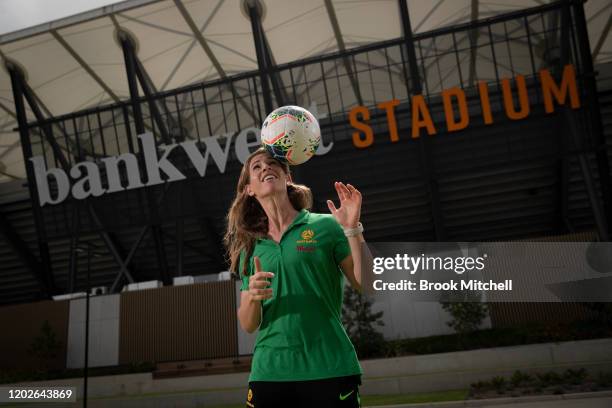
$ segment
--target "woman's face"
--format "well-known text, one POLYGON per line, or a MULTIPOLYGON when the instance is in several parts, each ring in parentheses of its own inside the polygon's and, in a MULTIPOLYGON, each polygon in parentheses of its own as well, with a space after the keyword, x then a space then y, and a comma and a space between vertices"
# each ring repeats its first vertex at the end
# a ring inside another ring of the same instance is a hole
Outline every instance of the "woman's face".
POLYGON ((266 153, 262 153, 253 157, 249 164, 249 184, 245 187, 248 194, 259 199, 287 191, 287 182, 291 180, 289 175, 285 171, 281 164, 266 153))

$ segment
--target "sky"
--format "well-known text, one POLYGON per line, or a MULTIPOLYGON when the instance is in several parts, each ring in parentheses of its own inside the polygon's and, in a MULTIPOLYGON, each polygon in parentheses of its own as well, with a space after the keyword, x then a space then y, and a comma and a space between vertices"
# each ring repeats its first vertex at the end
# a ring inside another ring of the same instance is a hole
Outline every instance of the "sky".
POLYGON ((0 0, 0 35, 16 31, 69 16, 101 7, 106 5, 120 2, 121 0, 0 0))

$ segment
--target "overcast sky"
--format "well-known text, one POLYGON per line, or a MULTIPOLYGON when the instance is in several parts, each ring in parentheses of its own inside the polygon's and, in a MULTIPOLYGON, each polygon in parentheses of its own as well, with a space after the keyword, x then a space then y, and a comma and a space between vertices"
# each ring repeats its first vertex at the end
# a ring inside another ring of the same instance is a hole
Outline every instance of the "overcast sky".
POLYGON ((0 0, 0 35, 59 19, 65 17, 94 9, 110 4, 119 2, 123 0, 0 0))

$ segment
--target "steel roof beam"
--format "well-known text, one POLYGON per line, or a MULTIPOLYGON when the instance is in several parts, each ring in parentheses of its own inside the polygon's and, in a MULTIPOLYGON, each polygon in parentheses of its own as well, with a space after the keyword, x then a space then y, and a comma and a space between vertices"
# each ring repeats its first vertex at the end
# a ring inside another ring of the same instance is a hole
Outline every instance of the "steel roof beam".
POLYGON ((276 62, 273 55, 269 42, 262 27, 262 35, 264 44, 264 49, 266 60, 266 64, 269 70, 270 75, 270 79, 275 93, 276 98, 280 105, 284 105, 290 103, 289 97, 279 72, 276 68, 276 62))
MULTIPOLYGON (((167 86, 189 54, 198 42, 196 39, 193 39, 191 43, 187 49, 183 54, 170 73, 164 82, 161 87, 162 90, 165 90, 167 86)), ((223 3, 223 0, 219 0, 215 6, 207 19, 201 27, 200 26, 198 32, 204 32, 204 31, 217 13, 223 3)))
MULTIPOLYGON (((29 181, 28 186, 31 204, 34 217, 35 227, 40 259, 40 266, 30 258, 22 251, 22 256, 26 256, 25 261, 29 269, 36 271, 35 275, 41 286, 43 294, 48 298, 55 294, 55 287, 46 233, 42 211, 39 205, 39 199, 37 187, 35 181, 34 167, 27 161, 33 155, 31 145, 24 100, 25 82, 22 72, 12 64, 6 63, 11 79, 11 84, 15 106, 15 110, 19 126, 19 132, 26 171, 29 181)), ((21 245, 16 233, 12 231, 9 224, 5 222, 4 229, 5 233, 11 238, 9 240, 17 245, 21 245)))
MULTIPOLYGON (((580 163, 588 189, 594 216, 598 229, 600 241, 609 241, 612 230, 612 182, 610 174, 610 165, 608 157, 598 96, 597 86, 586 20, 584 12, 584 6, 582 2, 571 3, 575 20, 575 31, 578 42, 578 49, 581 59, 586 101, 585 105, 589 107, 586 114, 590 123, 591 135, 593 141, 598 171, 602 202, 601 204, 594 186, 590 185, 594 180, 589 181, 591 168, 586 153, 579 151, 580 163)), ((569 26, 571 22, 569 2, 563 9, 562 24, 565 24, 565 30, 569 31, 569 26)), ((576 126, 570 129, 577 133, 575 137, 579 138, 582 134, 576 126)), ((569 45, 562 48, 562 55, 568 53, 570 49, 569 45)), ((572 110, 566 109, 571 120, 575 114, 572 110)), ((571 43, 567 34, 567 44, 571 43)))
POLYGON ((0 109, 1 109, 7 113, 7 114, 11 116, 15 119, 17 119, 17 117, 15 113, 3 104, 0 101, 0 109))
POLYGON ((32 254, 25 241, 24 241, 8 219, 4 214, 0 212, 0 232, 3 234, 15 253, 39 283, 46 297, 51 297, 51 296, 55 290, 52 275, 49 275, 36 256, 32 254))
MULTIPOLYGON (((168 136, 154 101, 150 90, 143 73, 139 70, 133 42, 126 33, 120 31, 119 36, 121 43, 123 52, 132 108, 135 121, 136 132, 141 135, 145 130, 143 117, 139 99, 139 94, 137 84, 137 80, 139 80, 144 91, 152 113, 160 128, 164 142, 168 144, 168 136)), ((146 194, 149 210, 152 217, 151 223, 152 235, 155 246, 157 259, 160 269, 160 278, 165 284, 169 283, 168 267, 165 250, 163 243, 163 237, 161 237, 161 224, 159 220, 159 213, 158 208, 155 204, 153 193, 150 189, 146 189, 146 194)), ((115 287, 122 273, 125 269, 122 264, 122 268, 112 286, 115 287)), ((142 160, 142 149, 141 151, 141 162, 142 160)))
MULTIPOLYGON (((251 0, 247 2, 249 15, 256 54, 261 85, 262 89, 262 96, 264 101, 265 110, 267 114, 273 110, 273 105, 270 93, 268 78, 270 74, 267 61, 265 41, 263 35, 263 30, 261 26, 261 21, 256 0, 251 0)), ((282 102, 278 99, 282 99, 277 88, 273 86, 275 95, 277 99, 277 103, 282 104, 282 102)))
POLYGON ((599 54, 603 45, 605 42, 612 27, 612 12, 611 12, 608 18, 608 20, 595 46, 593 50, 592 57, 593 60, 595 60, 599 54))
POLYGON ((120 100, 118 97, 102 79, 85 61, 65 40, 58 32, 57 30, 50 30, 52 35, 61 45, 77 62, 94 80, 115 102, 119 102, 120 100))
MULTIPOLYGON (((473 86, 476 78, 476 67, 477 49, 479 34, 479 29, 473 29, 469 31, 470 45, 470 62, 469 69, 468 86, 473 86)), ((471 22, 473 23, 478 20, 479 12, 479 0, 471 0, 471 22)))
MULTIPOLYGON (((28 185, 31 186, 30 194, 32 198, 32 204, 35 214, 39 213, 37 222, 40 227, 37 234, 39 241, 43 241, 43 247, 46 247, 46 253, 41 251, 42 264, 46 266, 50 269, 51 263, 48 253, 48 246, 46 242, 46 234, 44 230, 44 219, 39 207, 38 194, 35 186, 33 170, 31 165, 28 165, 28 160, 32 155, 31 145, 30 145, 27 120, 25 116, 25 110, 23 110, 23 117, 20 121, 20 132, 25 129, 21 140, 24 153, 24 161, 29 182, 28 185)), ((16 110, 19 110, 18 100, 23 106, 23 99, 16 95, 15 92, 18 92, 25 97, 38 122, 43 123, 46 119, 37 103, 37 99, 33 91, 25 81, 22 74, 14 67, 8 69, 11 73, 14 92, 14 99, 16 100, 16 110)), ((89 210, 96 222, 97 226, 101 229, 100 233, 111 253, 115 256, 116 260, 120 263, 122 248, 118 241, 111 237, 98 217, 95 209, 93 203, 88 201, 89 210)), ((52 148, 55 157, 59 162, 65 172, 69 173, 69 163, 51 132, 50 125, 41 125, 42 131, 45 138, 52 148)))
POLYGON ((119 37, 124 55, 125 64, 128 77, 128 82, 134 115, 137 125, 137 133, 141 134, 145 132, 145 128, 140 105, 137 101, 139 97, 138 90, 136 83, 131 81, 137 78, 145 95, 151 114, 159 130, 163 143, 168 144, 172 144, 166 126, 162 118, 154 97, 154 90, 151 85, 150 80, 135 53, 134 43, 128 33, 119 28, 118 38, 119 37))
MULTIPOLYGON (((188 11, 183 4, 181 0, 174 0, 177 8, 203 50, 210 60, 219 75, 223 80, 228 78, 224 70, 205 39, 201 31, 199 30, 188 11)), ((253 111, 250 106, 239 97, 238 97, 233 83, 228 83, 227 85, 237 101, 250 116, 257 122, 258 118, 253 111)))
MULTIPOLYGON (((324 0, 327 13, 338 45, 338 49, 343 52, 346 51, 346 47, 343 38, 333 4, 332 4, 331 0, 324 0)), ((363 105, 363 101, 355 74, 350 63, 348 56, 344 56, 343 59, 344 65, 359 105, 363 105)))
POLYGON ((282 80, 276 68, 276 62, 261 22, 261 16, 257 5, 259 2, 254 0, 250 0, 246 2, 248 6, 253 38, 256 51, 258 65, 261 72, 268 76, 272 85, 275 97, 278 105, 285 105, 290 101, 286 91, 282 80))
MULTIPOLYGON (((421 146, 420 153, 423 163, 424 175, 427 182, 430 200, 430 204, 436 240, 443 242, 447 240, 447 233, 443 221, 438 182, 435 176, 435 170, 433 162, 431 142, 428 136, 418 138, 421 146)), ((400 11, 400 15, 410 74, 410 81, 405 84, 409 83, 413 86, 407 86, 407 95, 422 95, 422 84, 419 72, 415 46, 410 20, 407 0, 398 0, 398 4, 400 11)))

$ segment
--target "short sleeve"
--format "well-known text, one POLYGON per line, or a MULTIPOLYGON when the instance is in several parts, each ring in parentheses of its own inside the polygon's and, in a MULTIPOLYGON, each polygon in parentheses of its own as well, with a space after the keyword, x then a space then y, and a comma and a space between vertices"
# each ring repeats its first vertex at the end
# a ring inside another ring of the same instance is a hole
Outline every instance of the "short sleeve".
POLYGON ((351 254, 351 249, 347 237, 346 237, 342 228, 335 218, 331 217, 331 222, 332 226, 331 227, 332 232, 331 234, 333 242, 333 249, 335 263, 339 265, 347 256, 351 254))
POLYGON ((242 270, 243 264, 246 253, 243 249, 240 254, 239 260, 239 264, 238 268, 239 272, 239 276, 241 277, 242 283, 240 290, 242 291, 250 289, 249 288, 249 278, 252 273, 251 268, 250 262, 247 262, 246 274, 245 272, 243 275, 242 270))

